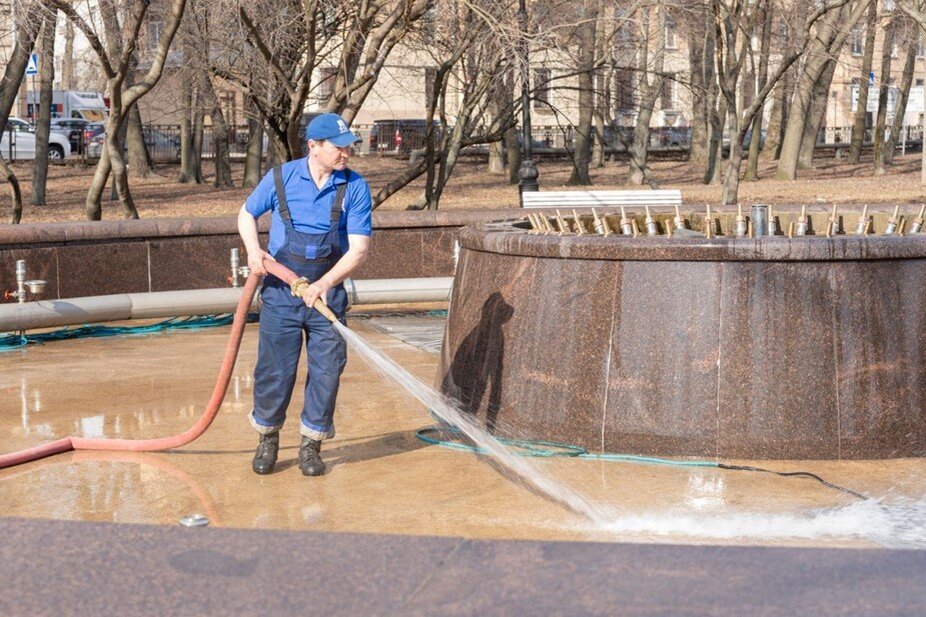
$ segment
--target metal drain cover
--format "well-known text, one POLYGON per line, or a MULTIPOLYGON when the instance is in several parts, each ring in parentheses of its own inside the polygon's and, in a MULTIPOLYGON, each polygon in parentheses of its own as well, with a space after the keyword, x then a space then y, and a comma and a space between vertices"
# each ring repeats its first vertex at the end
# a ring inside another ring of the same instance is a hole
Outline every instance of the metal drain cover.
POLYGON ((183 516, 179 520, 180 525, 187 527, 201 527, 209 525, 210 522, 208 518, 201 514, 195 513, 183 516))

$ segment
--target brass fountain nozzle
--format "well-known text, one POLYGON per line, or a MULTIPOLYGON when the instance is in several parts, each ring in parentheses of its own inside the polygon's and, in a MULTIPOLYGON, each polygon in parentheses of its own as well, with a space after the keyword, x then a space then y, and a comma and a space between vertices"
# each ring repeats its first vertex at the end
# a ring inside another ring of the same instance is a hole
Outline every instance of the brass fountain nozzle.
POLYGON ((839 219, 837 205, 834 203, 831 215, 828 220, 827 232, 826 236, 831 237, 837 235, 839 231, 839 219))
POLYGON ((578 235, 585 235, 586 231, 583 223, 576 210, 574 208, 572 211, 573 215, 573 219, 575 228, 578 235))
POLYGON ((659 235, 658 227, 652 216, 648 205, 645 205, 645 221, 646 232, 648 236, 654 236, 659 235))
POLYGON ((613 232, 607 220, 606 216, 603 217, 599 215, 596 209, 592 208, 592 211, 594 219, 594 226, 595 232, 606 237, 612 234, 613 232))
POLYGON ((900 205, 896 206, 892 216, 888 220, 887 225, 884 232, 884 235, 892 235, 896 232, 899 220, 898 216, 899 214, 899 206, 900 205))
POLYGON ((675 216, 673 220, 674 225, 676 230, 682 230, 686 229, 684 218, 680 214, 679 206, 675 204, 675 216))
POLYGON ((746 218, 743 214, 742 205, 737 203, 737 214, 735 218, 734 229, 734 237, 742 237, 746 236, 749 230, 749 226, 747 224, 746 218))
POLYGON ((912 234, 916 234, 920 233, 923 225, 924 219, 924 212, 926 212, 926 204, 922 204, 917 216, 912 223, 910 233, 912 234))
POLYGON ((868 208, 867 203, 863 208, 863 210, 858 220, 856 231, 856 235, 865 235, 868 230, 869 219, 868 214, 868 208))
POLYGON ((806 206, 802 206, 800 216, 795 226, 794 235, 798 236, 802 236, 807 235, 809 225, 808 222, 808 218, 806 212, 806 206))
POLYGON ((633 227, 629 219, 627 218, 624 206, 621 206, 621 216, 620 223, 621 235, 627 235, 631 236, 635 235, 634 232, 633 227))

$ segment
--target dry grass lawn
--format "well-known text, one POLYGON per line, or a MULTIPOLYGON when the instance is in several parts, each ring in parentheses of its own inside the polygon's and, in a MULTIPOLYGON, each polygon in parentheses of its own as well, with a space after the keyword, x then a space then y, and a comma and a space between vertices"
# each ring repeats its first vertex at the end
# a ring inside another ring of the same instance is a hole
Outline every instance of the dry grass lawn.
MULTIPOLYGON (((917 204, 926 200, 926 188, 920 182, 921 159, 919 153, 896 158, 896 164, 884 176, 874 177, 870 157, 855 165, 829 158, 816 159, 814 169, 802 171, 799 180, 792 182, 774 180, 774 162, 763 163, 760 182, 741 183, 740 199, 744 205, 757 202, 777 204, 917 204)), ((216 189, 211 186, 212 166, 206 161, 206 185, 176 184, 177 165, 159 165, 149 178, 132 178, 132 189, 141 217, 198 217, 228 215, 235 213, 250 191, 244 188, 216 189)), ((84 220, 83 201, 94 169, 76 164, 52 166, 47 190, 48 204, 40 207, 30 206, 32 166, 27 162, 12 166, 22 184, 24 193, 23 223, 84 220)), ((457 168, 441 203, 441 209, 504 208, 517 206, 517 187, 507 184, 507 176, 491 175, 485 172, 485 161, 464 160, 457 168)), ((720 186, 700 184, 701 170, 687 162, 656 161, 653 165, 655 176, 663 188, 680 188, 685 202, 694 206, 720 202, 720 186)), ((375 191, 403 168, 408 162, 374 156, 354 158, 352 167, 366 176, 375 191)), ((539 164, 541 190, 563 189, 571 170, 569 160, 542 160, 539 164)), ((627 166, 625 162, 617 162, 592 170, 593 189, 624 189, 627 166)), ((420 194, 424 180, 419 180, 393 196, 380 207, 384 210, 403 210, 420 194)), ((104 219, 121 218, 122 212, 118 202, 106 200, 104 204, 104 219)), ((7 220, 10 206, 9 192, 5 186, 0 194, 0 220, 7 220)), ((242 163, 234 163, 235 182, 240 184, 243 168, 242 163)))

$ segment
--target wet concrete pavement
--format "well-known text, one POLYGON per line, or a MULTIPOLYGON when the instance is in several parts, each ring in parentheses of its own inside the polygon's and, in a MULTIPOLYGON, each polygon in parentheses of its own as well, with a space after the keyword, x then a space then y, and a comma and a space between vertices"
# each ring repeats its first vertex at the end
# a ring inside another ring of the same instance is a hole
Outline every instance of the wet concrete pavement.
MULTIPOLYGON (((430 446, 416 438, 415 431, 434 422, 422 407, 395 384, 385 382, 353 352, 343 378, 336 417, 337 436, 321 450, 330 472, 320 478, 304 478, 295 465, 301 390, 294 394, 276 473, 261 478, 249 470, 257 435, 248 427, 257 328, 248 327, 226 399, 213 425, 200 439, 176 451, 161 453, 71 453, 0 471, 0 501, 4 517, 176 525, 181 515, 204 512, 216 527, 331 531, 507 539, 846 546, 873 547, 878 542, 851 533, 818 533, 826 523, 810 527, 790 538, 779 529, 752 534, 750 526, 763 527, 762 516, 785 517, 778 523, 786 528, 791 517, 802 522, 821 509, 849 506, 858 500, 806 478, 783 478, 769 474, 561 459, 538 462, 542 469, 599 502, 615 506, 625 517, 646 522, 672 513, 676 518, 664 525, 623 525, 611 530, 593 529, 585 519, 502 475, 478 456, 430 446), (697 532, 699 520, 712 519, 719 528, 730 514, 745 533, 697 532)), ((216 328, 194 332, 65 341, 0 354, 0 452, 10 452, 65 436, 144 438, 180 433, 196 421, 209 397, 229 328, 216 328)), ((761 462, 772 469, 813 471, 827 480, 873 496, 916 500, 926 493, 926 466, 920 459, 873 462, 761 462)), ((352 328, 426 383, 434 381, 438 358, 354 319, 352 328)))

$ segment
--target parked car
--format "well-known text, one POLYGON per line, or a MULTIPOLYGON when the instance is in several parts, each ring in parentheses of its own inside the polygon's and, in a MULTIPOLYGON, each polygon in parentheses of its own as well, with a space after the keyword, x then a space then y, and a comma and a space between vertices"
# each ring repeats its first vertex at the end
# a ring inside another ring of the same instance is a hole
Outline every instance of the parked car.
MULTIPOLYGON (((155 159, 175 159, 180 157, 180 149, 179 136, 175 136, 158 129, 154 129, 144 126, 143 131, 145 144, 150 156, 155 159)), ((106 133, 101 131, 87 140, 86 155, 91 158, 99 158, 102 154, 105 145, 106 133)))
POLYGON ((81 154, 83 150, 84 141, 82 137, 84 127, 90 123, 88 120, 79 118, 69 118, 65 119, 52 119, 50 125, 52 130, 66 134, 71 147, 72 152, 76 154, 81 154))
MULTIPOLYGON (((401 158, 408 158, 412 150, 424 148, 426 140, 426 119, 389 119, 374 121, 369 140, 370 146, 370 153, 389 154, 397 155, 401 158)), ((441 131, 440 122, 435 120, 436 130, 441 131)))
MULTIPOLYGON (((36 139, 34 129, 30 124, 20 119, 10 117, 3 129, 2 136, 0 136, 0 155, 10 160, 34 160, 36 152, 36 139)), ((49 145, 48 156, 49 160, 62 160, 71 154, 71 146, 66 134, 52 130, 49 135, 49 145)))

